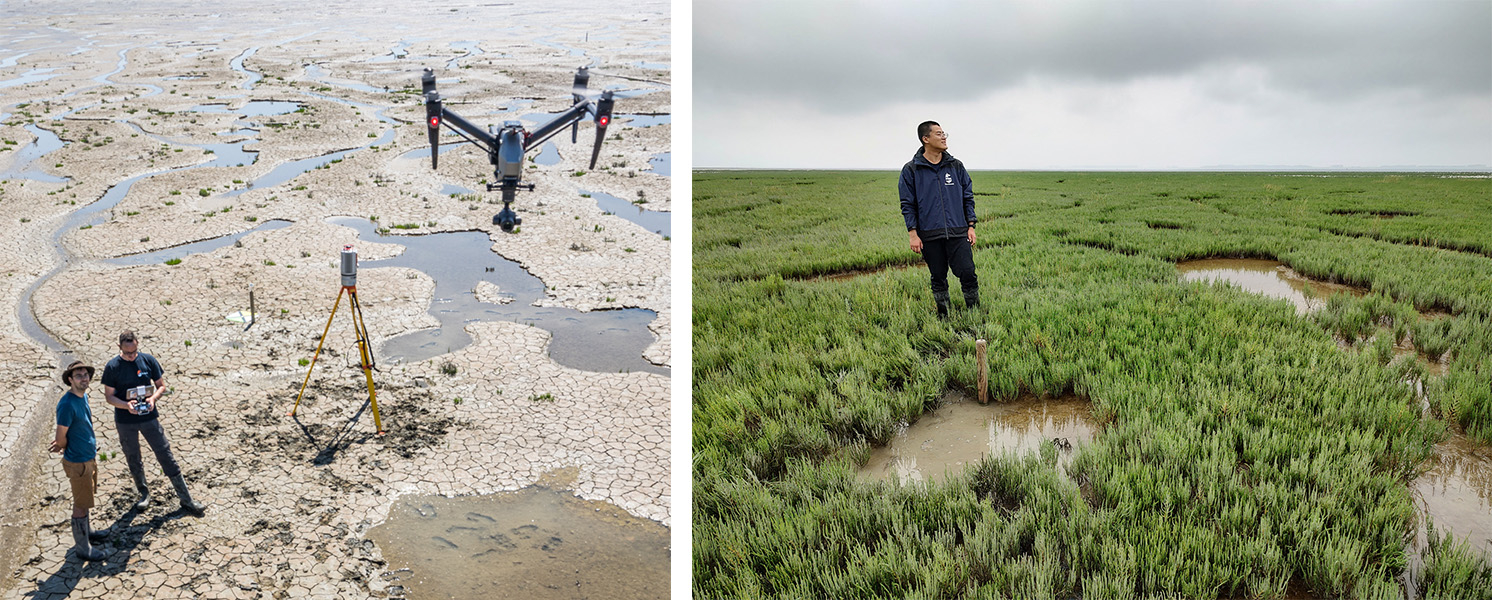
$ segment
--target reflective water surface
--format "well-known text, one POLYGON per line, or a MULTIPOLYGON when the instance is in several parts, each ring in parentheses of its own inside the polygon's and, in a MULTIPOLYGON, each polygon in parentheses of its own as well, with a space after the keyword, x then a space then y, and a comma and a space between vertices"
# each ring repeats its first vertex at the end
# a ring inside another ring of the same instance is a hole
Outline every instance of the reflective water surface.
POLYGON ((1178 263, 1176 267, 1185 281, 1227 282, 1238 286, 1246 291, 1276 298, 1286 299, 1295 305, 1297 314, 1303 314, 1324 307, 1327 299, 1332 293, 1348 293, 1361 296, 1365 291, 1350 286, 1313 281, 1300 275, 1279 261, 1256 259, 1205 259, 1178 263))
POLYGON ((898 480, 902 482, 941 480, 946 471, 957 472, 987 455, 1036 453, 1042 444, 1058 445, 1058 472, 1064 472, 1079 448, 1093 439, 1096 429, 1091 420, 1091 403, 1077 397, 1042 399, 1032 396, 1024 396, 1011 402, 982 405, 962 394, 951 393, 944 397, 944 404, 898 433, 888 446, 874 449, 870 459, 860 471, 861 479, 898 480))

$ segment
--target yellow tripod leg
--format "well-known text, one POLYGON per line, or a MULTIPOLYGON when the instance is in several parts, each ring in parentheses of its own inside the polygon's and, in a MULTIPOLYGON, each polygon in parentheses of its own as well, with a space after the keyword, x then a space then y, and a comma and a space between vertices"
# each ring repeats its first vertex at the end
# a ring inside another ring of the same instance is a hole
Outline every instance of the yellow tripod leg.
POLYGON ((362 364, 368 388, 370 403, 375 421, 375 427, 378 434, 383 434, 384 430, 381 425, 381 419, 376 399, 376 394, 371 374, 371 356, 370 341, 367 334, 361 308, 354 289, 350 294, 350 305, 352 309, 355 330, 357 334, 362 364))
POLYGON ((336 312, 339 306, 342 295, 347 289, 343 288, 339 293, 328 321, 311 362, 305 379, 299 393, 295 404, 289 416, 294 416, 297 410, 310 376, 323 345, 336 312))

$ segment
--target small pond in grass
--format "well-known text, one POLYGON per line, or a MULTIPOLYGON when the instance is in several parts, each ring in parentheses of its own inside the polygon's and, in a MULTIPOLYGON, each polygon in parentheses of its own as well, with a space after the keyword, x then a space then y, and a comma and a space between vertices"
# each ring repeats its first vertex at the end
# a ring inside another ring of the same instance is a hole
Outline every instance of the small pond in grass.
POLYGON ((463 497, 405 497, 395 502, 387 521, 369 530, 367 535, 381 550, 391 572, 384 575, 390 596, 414 598, 649 599, 669 597, 669 529, 657 522, 633 516, 613 504, 579 499, 569 491, 533 486, 513 492, 463 497))
MULTIPOLYGON (((1411 489, 1422 513, 1432 519, 1438 532, 1449 532, 1458 540, 1466 541, 1473 548, 1492 559, 1492 448, 1474 441, 1459 433, 1453 433, 1447 440, 1435 446, 1435 455, 1424 463, 1428 470, 1412 482, 1411 489)), ((1426 533, 1421 523, 1417 545, 1423 547, 1426 533)))
POLYGON ((1009 402, 993 402, 983 405, 963 394, 951 393, 944 397, 942 405, 898 433, 889 445, 874 449, 870 459, 860 471, 861 478, 876 480, 924 481, 943 478, 945 470, 960 471, 987 455, 1038 453, 1042 444, 1052 444, 1058 447, 1058 470, 1063 473, 1081 446, 1091 441, 1096 431, 1091 418, 1091 403, 1075 396, 1043 399, 1033 396, 1025 396, 1009 402))
POLYGON ((1327 298, 1334 293, 1347 293, 1360 296, 1366 293, 1359 288, 1343 285, 1314 281, 1303 276, 1278 261, 1258 259, 1204 259, 1178 263, 1177 268, 1182 278, 1187 281, 1226 282, 1238 286, 1246 291, 1271 297, 1288 300, 1295 306, 1297 314, 1304 314, 1319 309, 1325 305, 1327 298))

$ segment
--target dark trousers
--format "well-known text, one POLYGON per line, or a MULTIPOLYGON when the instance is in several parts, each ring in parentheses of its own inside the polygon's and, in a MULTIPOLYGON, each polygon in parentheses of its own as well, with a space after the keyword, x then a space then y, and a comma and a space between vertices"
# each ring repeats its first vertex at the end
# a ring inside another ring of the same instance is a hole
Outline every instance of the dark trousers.
POLYGON ((948 290, 947 272, 951 268, 966 295, 978 290, 978 282, 972 255, 972 248, 966 236, 958 236, 930 241, 924 241, 922 255, 929 269, 931 278, 931 288, 935 295, 946 294, 948 290))
POLYGON ((142 434, 168 478, 174 477, 181 472, 173 455, 159 419, 153 419, 147 422, 130 424, 115 422, 120 438, 121 448, 126 457, 128 466, 132 474, 144 472, 140 447, 139 438, 142 434))

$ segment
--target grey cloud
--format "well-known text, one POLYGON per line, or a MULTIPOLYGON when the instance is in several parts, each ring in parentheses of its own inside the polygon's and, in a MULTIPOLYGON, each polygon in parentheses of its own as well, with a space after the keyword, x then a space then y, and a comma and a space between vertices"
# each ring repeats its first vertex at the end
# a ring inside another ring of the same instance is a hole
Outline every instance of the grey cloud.
POLYGON ((823 111, 863 108, 898 101, 961 101, 1017 84, 1029 77, 1110 83, 1149 77, 1186 76, 1207 68, 1237 66, 1261 68, 1273 88, 1328 100, 1349 99, 1374 92, 1405 91, 1427 95, 1492 95, 1492 3, 1481 0, 1442 2, 1277 3, 1273 2, 911 3, 847 3, 708 0, 694 3, 695 103, 707 112, 714 102, 749 103, 753 97, 789 97, 823 111))

